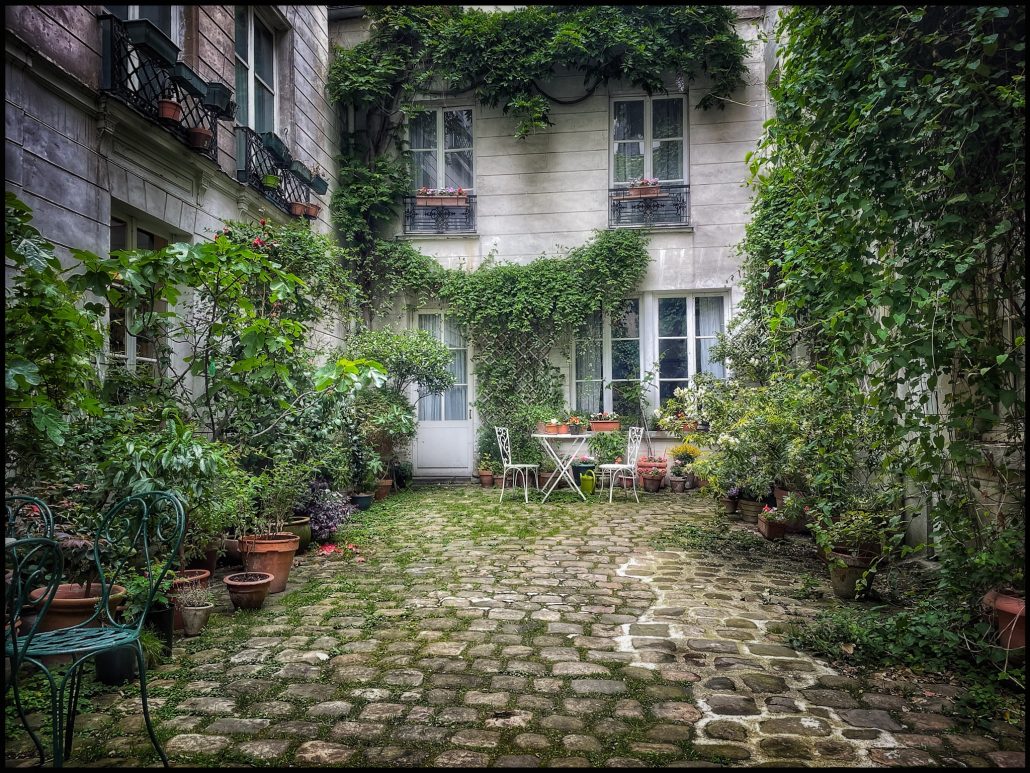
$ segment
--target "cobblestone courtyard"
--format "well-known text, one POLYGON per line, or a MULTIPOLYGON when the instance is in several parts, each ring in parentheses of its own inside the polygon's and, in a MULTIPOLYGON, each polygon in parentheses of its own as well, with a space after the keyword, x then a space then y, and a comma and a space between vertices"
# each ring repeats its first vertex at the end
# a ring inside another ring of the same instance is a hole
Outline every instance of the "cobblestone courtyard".
MULTIPOLYGON (((667 527, 711 516, 711 501, 698 495, 641 495, 641 501, 523 503, 520 497, 497 505, 499 491, 465 487, 425 487, 378 504, 348 528, 340 544, 353 543, 365 561, 307 553, 293 570, 289 589, 256 613, 216 614, 201 637, 178 640, 173 661, 150 675, 151 703, 160 736, 174 765, 522 766, 526 767, 774 765, 851 766, 1023 766, 1023 739, 1013 727, 999 723, 991 734, 970 731, 949 715, 958 688, 919 682, 857 681, 787 647, 777 635, 785 621, 812 617, 829 599, 798 600, 782 593, 798 586, 802 570, 823 579, 821 565, 804 567, 791 557, 751 560, 655 548, 654 536, 667 527)), ((143 730, 138 688, 92 696, 93 712, 80 716, 71 764, 98 766, 154 765, 156 758, 143 730)), ((31 745, 22 732, 7 738, 7 764, 32 764, 31 745)))

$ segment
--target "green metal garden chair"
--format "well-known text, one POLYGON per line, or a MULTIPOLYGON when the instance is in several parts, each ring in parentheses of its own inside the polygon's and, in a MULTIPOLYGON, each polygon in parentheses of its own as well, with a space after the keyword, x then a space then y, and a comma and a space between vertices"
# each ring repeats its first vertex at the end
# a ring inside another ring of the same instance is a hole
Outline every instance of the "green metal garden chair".
MULTIPOLYGON (((28 638, 5 636, 5 651, 11 662, 11 677, 17 696, 17 681, 20 667, 27 662, 42 670, 50 684, 54 767, 59 767, 70 757, 83 663, 98 654, 127 647, 134 649, 140 682, 143 715, 150 738, 166 768, 169 762, 154 732, 149 712, 146 682, 146 664, 139 638, 143 622, 162 581, 177 559, 185 527, 184 511, 177 497, 167 492, 150 492, 129 496, 115 504, 103 517, 93 540, 93 552, 101 590, 101 600, 91 617, 76 626, 40 632, 37 627, 46 610, 43 606, 28 638), (111 589, 126 573, 145 570, 149 589, 143 610, 133 622, 121 622, 111 607, 111 589), (72 656, 72 662, 59 682, 43 661, 47 656, 72 656)), ((19 596, 10 600, 9 608, 20 610, 25 603, 33 604, 52 595, 61 579, 59 572, 56 579, 49 575, 45 592, 19 581, 19 596)), ((19 703, 19 715, 36 744, 43 763, 44 753, 41 744, 29 728, 19 703)), ((12 544, 15 549, 27 541, 21 540, 12 544)))
POLYGON ((13 495, 5 498, 5 538, 17 538, 29 536, 41 536, 52 539, 54 534, 54 519, 50 508, 42 501, 34 497, 22 495, 13 495))

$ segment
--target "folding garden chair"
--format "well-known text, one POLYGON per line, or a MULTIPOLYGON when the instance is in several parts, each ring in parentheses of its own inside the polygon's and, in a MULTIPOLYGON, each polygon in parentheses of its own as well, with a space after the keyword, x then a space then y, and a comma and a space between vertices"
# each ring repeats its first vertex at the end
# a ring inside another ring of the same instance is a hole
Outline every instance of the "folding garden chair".
POLYGON ((612 503, 613 491, 616 478, 624 479, 628 476, 632 481, 632 487, 635 500, 639 503, 636 487, 636 465, 643 433, 643 427, 631 427, 628 432, 627 449, 624 463, 618 464, 602 464, 598 466, 598 473, 602 478, 599 493, 603 493, 603 486, 604 476, 608 476, 609 484, 609 502, 612 503))
POLYGON ((495 427, 495 431, 503 465, 501 494, 499 502, 503 502, 506 481, 508 472, 512 471, 512 480, 513 488, 516 484, 517 478, 520 474, 523 480, 525 501, 528 505, 528 473, 533 472, 537 490, 539 490, 538 464, 520 464, 512 463, 512 457, 509 430, 504 427, 495 427))

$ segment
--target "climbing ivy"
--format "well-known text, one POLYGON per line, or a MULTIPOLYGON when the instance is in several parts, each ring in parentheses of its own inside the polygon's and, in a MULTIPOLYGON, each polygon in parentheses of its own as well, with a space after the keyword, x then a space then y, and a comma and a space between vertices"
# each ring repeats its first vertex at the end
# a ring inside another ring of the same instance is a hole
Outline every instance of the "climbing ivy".
POLYGON ((1023 542, 1002 537, 1024 529, 1023 453, 1025 269, 1025 9, 1018 7, 796 7, 786 13, 778 27, 782 61, 769 85, 777 110, 751 162, 757 192, 744 243, 742 319, 723 352, 739 371, 760 380, 800 359, 820 373, 828 389, 843 392, 857 382, 892 445, 883 471, 903 475, 928 508, 943 557, 945 591, 970 600, 997 583, 1023 586, 1023 542), (1005 556, 988 549, 999 544, 1014 546, 1005 556))

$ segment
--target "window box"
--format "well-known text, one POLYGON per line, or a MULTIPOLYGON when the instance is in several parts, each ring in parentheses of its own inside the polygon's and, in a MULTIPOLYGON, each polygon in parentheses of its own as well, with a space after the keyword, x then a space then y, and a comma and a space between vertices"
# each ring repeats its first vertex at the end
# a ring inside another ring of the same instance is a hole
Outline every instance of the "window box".
POLYGON ((313 173, 301 161, 294 160, 290 167, 291 172, 306 183, 309 184, 312 182, 313 173))
POLYGON ((467 195, 416 195, 416 206, 466 206, 467 202, 467 195))
POLYGON ((161 30, 148 19, 137 19, 124 22, 126 33, 134 46, 170 66, 176 65, 180 49, 161 30))
POLYGON ((328 189, 328 181, 319 175, 314 175, 311 181, 311 187, 314 192, 320 195, 324 195, 328 189))
POLYGON ((264 147, 278 160, 285 164, 288 159, 288 152, 284 141, 273 132, 266 132, 262 135, 264 147))
POLYGON ((633 186, 627 189, 626 193, 629 198, 641 198, 656 197, 660 195, 662 191, 660 186, 633 186))
POLYGON ((180 85, 189 93, 196 97, 203 99, 207 91, 207 83, 201 79, 197 73, 184 62, 177 62, 174 66, 172 72, 172 79, 180 85))
POLYGON ((213 81, 206 83, 206 93, 203 99, 203 104, 210 109, 216 112, 220 118, 228 120, 234 118, 235 108, 232 101, 233 93, 226 84, 213 81))

